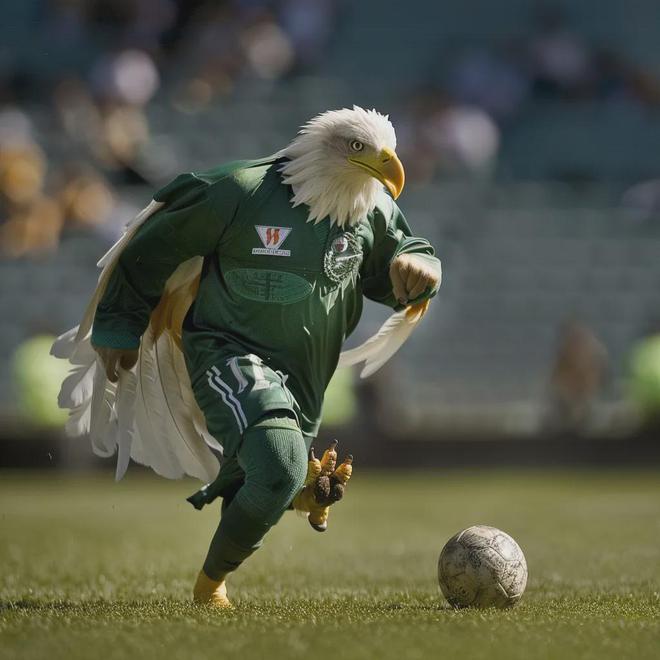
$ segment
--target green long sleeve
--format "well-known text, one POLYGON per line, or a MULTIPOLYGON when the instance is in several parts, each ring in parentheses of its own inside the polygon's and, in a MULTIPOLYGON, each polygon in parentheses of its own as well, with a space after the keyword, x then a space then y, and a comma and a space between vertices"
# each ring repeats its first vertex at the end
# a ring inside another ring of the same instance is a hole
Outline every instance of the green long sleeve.
POLYGON ((223 179, 212 184, 191 174, 183 174, 155 195, 154 199, 166 204, 145 222, 121 254, 96 312, 92 336, 93 345, 127 349, 138 348, 141 337, 148 325, 151 313, 158 303, 167 280, 180 264, 195 256, 206 256, 216 251, 224 230, 234 215, 239 199, 230 179, 223 179))
MULTIPOLYGON (((410 228, 403 214, 396 204, 388 197, 383 196, 384 204, 374 212, 372 249, 366 257, 361 268, 363 293, 367 298, 396 309, 402 308, 392 293, 392 285, 389 275, 389 270, 392 260, 401 254, 416 254, 428 261, 441 274, 441 263, 434 255, 434 249, 426 239, 413 236, 410 228)), ((414 304, 433 297, 438 287, 424 291, 418 298, 409 302, 414 304)))

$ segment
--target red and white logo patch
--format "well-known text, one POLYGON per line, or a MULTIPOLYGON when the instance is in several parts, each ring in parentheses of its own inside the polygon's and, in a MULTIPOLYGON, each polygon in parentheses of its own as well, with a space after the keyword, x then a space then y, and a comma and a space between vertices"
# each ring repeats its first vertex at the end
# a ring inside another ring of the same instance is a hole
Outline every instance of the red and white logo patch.
POLYGON ((264 226, 258 225, 255 228, 264 247, 262 248, 253 248, 252 255, 290 256, 290 250, 279 249, 293 229, 286 227, 264 226))

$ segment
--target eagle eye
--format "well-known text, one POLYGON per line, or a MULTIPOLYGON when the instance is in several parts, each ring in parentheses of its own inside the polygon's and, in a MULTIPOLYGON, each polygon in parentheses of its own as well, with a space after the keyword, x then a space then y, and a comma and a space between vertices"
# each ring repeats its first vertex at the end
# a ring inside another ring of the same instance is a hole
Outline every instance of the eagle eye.
POLYGON ((351 140, 350 145, 351 150, 355 152, 357 152, 362 151, 364 147, 363 143, 357 140, 351 140))

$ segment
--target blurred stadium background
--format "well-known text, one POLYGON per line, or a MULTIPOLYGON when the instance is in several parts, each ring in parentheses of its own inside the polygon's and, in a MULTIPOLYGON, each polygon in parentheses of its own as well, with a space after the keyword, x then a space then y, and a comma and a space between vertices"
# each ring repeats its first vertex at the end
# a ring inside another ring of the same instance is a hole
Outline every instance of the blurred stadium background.
MULTIPOLYGON (((446 274, 441 292, 413 340, 370 382, 341 374, 329 395, 326 431, 347 439, 362 463, 452 464, 503 463, 646 463, 660 460, 657 434, 660 397, 660 10, 657 0, 556 2, 468 0, 359 0, 25 0, 4 3, 0 34, 0 359, 0 465, 7 467, 94 465, 87 443, 65 441, 54 401, 62 370, 47 354, 50 338, 77 324, 97 277, 95 262, 154 191, 178 172, 235 159, 268 155, 288 142, 303 121, 323 110, 356 104, 391 113, 409 182, 400 203, 414 229, 435 243, 446 274)), ((370 306, 355 338, 371 335, 388 313, 370 306)))

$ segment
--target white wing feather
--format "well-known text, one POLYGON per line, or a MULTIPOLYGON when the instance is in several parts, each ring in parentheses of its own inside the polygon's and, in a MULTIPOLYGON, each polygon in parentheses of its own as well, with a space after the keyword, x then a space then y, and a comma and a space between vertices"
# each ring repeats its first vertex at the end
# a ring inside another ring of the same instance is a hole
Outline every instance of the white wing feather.
POLYGON ((117 462, 115 476, 116 481, 121 480, 127 471, 131 456, 131 452, 136 432, 135 423, 135 409, 137 386, 137 377, 133 371, 120 370, 119 375, 118 393, 116 401, 117 433, 117 462))
POLYGON ((90 401, 86 401, 85 403, 77 407, 70 409, 69 416, 65 426, 66 434, 72 437, 76 437, 87 434, 89 433, 90 419, 90 401))
MULTIPOLYGON (((172 452, 176 454, 177 462, 186 474, 197 477, 206 482, 211 481, 218 471, 218 461, 209 450, 204 434, 198 432, 194 417, 194 412, 189 403, 193 393, 185 363, 181 369, 175 359, 175 353, 182 354, 169 333, 162 333, 154 346, 155 361, 159 380, 161 384, 166 408, 171 418, 169 428, 172 432, 168 436, 171 442, 172 452)), ((206 436, 211 437, 207 430, 206 436)), ((217 446, 217 441, 212 442, 217 446)))
POLYGON ((64 359, 69 359, 71 356, 77 345, 76 338, 79 326, 75 326, 75 327, 66 332, 56 339, 51 348, 51 355, 57 358, 64 359))
POLYGON ((376 334, 357 347, 340 353, 338 367, 341 368, 355 365, 364 362, 364 366, 360 374, 361 378, 367 378, 383 366, 399 349, 406 341, 425 314, 427 307, 427 303, 409 307, 390 316, 381 327, 376 334))
POLYGON ((93 388, 90 405, 90 419, 89 434, 93 449, 99 456, 109 456, 113 454, 116 448, 116 421, 114 404, 116 397, 117 387, 107 379, 104 368, 97 357, 93 380, 93 388))
POLYGON ((163 390, 165 386, 161 381, 157 366, 152 332, 148 328, 142 339, 138 363, 136 367, 137 377, 136 422, 139 429, 140 442, 133 457, 136 461, 150 467, 159 475, 172 479, 181 478, 185 473, 181 465, 176 462, 176 451, 172 446, 179 433, 167 404, 167 400, 163 390))
MULTIPOLYGON (((182 353, 168 332, 162 332, 155 342, 151 325, 144 334, 137 366, 131 371, 121 370, 118 384, 110 384, 91 344, 91 330, 96 309, 119 257, 139 227, 163 205, 153 200, 128 226, 123 236, 98 262, 101 272, 96 289, 87 307, 80 325, 61 335, 53 344, 51 354, 72 363, 72 371, 63 383, 58 400, 60 407, 71 409, 66 431, 71 437, 89 434, 94 452, 104 457, 117 452, 116 480, 124 476, 131 458, 168 478, 178 478, 186 474, 208 481, 214 478, 219 468, 219 461, 211 450, 221 451, 221 445, 208 431, 204 417, 195 400, 182 353)), ((181 297, 182 305, 190 304, 185 298, 188 287, 200 274, 203 260, 196 257, 180 265, 166 283, 165 291, 181 297)))
POLYGON ((95 362, 90 362, 86 364, 74 365, 68 376, 63 382, 58 397, 58 406, 61 408, 75 409, 90 401, 93 393, 95 362))

